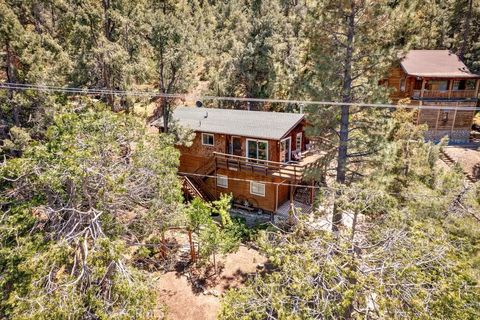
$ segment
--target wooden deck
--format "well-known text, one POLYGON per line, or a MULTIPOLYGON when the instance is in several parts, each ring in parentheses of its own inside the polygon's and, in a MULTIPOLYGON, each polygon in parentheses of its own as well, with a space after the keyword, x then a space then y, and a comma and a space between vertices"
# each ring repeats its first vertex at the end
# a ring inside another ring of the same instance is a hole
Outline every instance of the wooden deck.
POLYGON ((413 98, 429 98, 450 99, 460 98, 463 99, 472 98, 476 98, 476 90, 426 90, 426 88, 423 92, 423 96, 421 90, 413 90, 413 98))
POLYGON ((297 162, 293 162, 285 164, 284 163, 284 167, 280 168, 278 172, 273 173, 273 176, 275 176, 288 179, 290 177, 290 173, 296 168, 297 174, 301 178, 297 180, 303 180, 303 176, 306 168, 308 168, 313 165, 320 159, 322 155, 320 154, 313 154, 305 157, 299 161, 297 162))
POLYGON ((314 154, 305 156, 304 158, 297 162, 284 163, 262 160, 251 159, 244 157, 229 154, 219 153, 214 153, 216 167, 236 171, 269 176, 277 177, 294 181, 302 181, 304 178, 304 174, 305 170, 316 163, 321 158, 321 154, 314 154))

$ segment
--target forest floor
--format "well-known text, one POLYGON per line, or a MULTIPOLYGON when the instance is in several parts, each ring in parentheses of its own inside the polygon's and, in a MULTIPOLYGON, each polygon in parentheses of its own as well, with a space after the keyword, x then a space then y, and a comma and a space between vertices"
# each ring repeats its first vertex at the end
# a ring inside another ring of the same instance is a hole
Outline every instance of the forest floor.
POLYGON ((480 179, 480 145, 476 146, 450 146, 444 147, 444 152, 446 153, 455 161, 461 166, 464 172, 476 178, 477 180, 480 179))
POLYGON ((166 307, 166 318, 174 320, 187 319, 203 320, 216 319, 220 308, 220 296, 230 288, 236 288, 242 286, 249 278, 254 276, 258 271, 258 266, 265 265, 268 260, 256 250, 248 248, 242 244, 237 252, 229 254, 223 257, 219 258, 217 263, 220 267, 216 274, 213 269, 202 270, 210 276, 202 277, 201 286, 194 286, 189 279, 187 274, 182 271, 173 271, 162 274, 158 280, 159 303, 166 307))

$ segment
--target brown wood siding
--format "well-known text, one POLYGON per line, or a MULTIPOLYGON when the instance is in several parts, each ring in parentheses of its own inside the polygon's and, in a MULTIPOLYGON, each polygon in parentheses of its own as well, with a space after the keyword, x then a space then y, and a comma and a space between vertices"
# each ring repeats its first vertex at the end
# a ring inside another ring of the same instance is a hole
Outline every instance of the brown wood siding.
MULTIPOLYGON (((205 179, 207 185, 212 193, 219 197, 221 193, 232 193, 235 198, 246 200, 265 211, 274 212, 278 206, 289 200, 290 192, 289 182, 279 178, 253 174, 244 172, 238 172, 226 169, 218 169, 217 174, 225 175, 231 178, 274 182, 279 183, 283 182, 288 185, 279 185, 277 190, 277 184, 266 183, 265 190, 266 192, 265 197, 250 194, 250 183, 247 181, 237 181, 229 179, 227 188, 216 187, 216 179, 210 178, 205 179)), ((228 153, 229 142, 231 138, 231 135, 214 134, 214 146, 206 146, 202 145, 201 132, 197 132, 191 146, 190 147, 178 146, 181 154, 180 159, 180 172, 192 173, 201 167, 205 166, 214 156, 213 152, 228 153)), ((246 143, 247 139, 268 141, 268 160, 277 162, 280 160, 279 149, 279 140, 269 140, 245 137, 241 137, 242 157, 246 157, 246 143)), ((290 131, 287 136, 291 137, 292 151, 295 150, 295 137, 298 132, 303 132, 303 149, 307 140, 304 131, 304 122, 301 122, 290 131)))
POLYGON ((276 199, 280 205, 281 204, 288 200, 289 193, 288 190, 288 186, 279 186, 278 199, 277 198, 277 187, 274 183, 279 183, 283 181, 278 178, 252 174, 244 172, 238 172, 226 169, 220 169, 216 171, 216 175, 223 175, 229 177, 228 182, 228 187, 226 188, 216 186, 216 179, 208 178, 206 182, 209 187, 212 189, 218 198, 222 194, 232 194, 235 201, 247 201, 256 207, 266 211, 272 212, 276 212, 276 199), (259 196, 250 193, 250 182, 245 180, 251 180, 261 182, 259 183, 265 182, 265 196, 259 196), (233 179, 241 179, 240 181, 233 179))
POLYGON ((470 111, 457 111, 453 109, 449 109, 447 110, 439 108, 439 110, 421 110, 419 115, 419 119, 418 124, 427 124, 430 130, 470 130, 472 124, 472 120, 474 116, 474 112, 470 111), (448 113, 447 121, 444 121, 444 112, 448 113))
POLYGON ((455 124, 454 129, 459 129, 470 130, 472 126, 473 119, 475 115, 475 111, 457 111, 457 114, 455 120, 455 124))
POLYGON ((299 124, 284 138, 289 137, 291 138, 291 148, 292 152, 296 150, 296 134, 300 132, 302 132, 302 147, 300 151, 304 151, 305 149, 305 139, 304 126, 304 122, 303 122, 299 124))
POLYGON ((194 172, 200 167, 206 164, 213 156, 213 152, 225 152, 226 148, 226 136, 219 134, 214 134, 214 146, 206 146, 202 144, 202 136, 201 132, 197 132, 191 146, 190 147, 182 146, 177 147, 181 153, 180 158, 180 164, 179 171, 184 172, 194 172))
MULTIPOLYGON (((438 131, 443 133, 447 131, 466 131, 470 130, 473 120, 474 112, 470 111, 460 111, 452 109, 446 110, 441 107, 455 108, 455 106, 462 107, 475 107, 477 101, 467 100, 459 102, 454 99, 455 92, 451 93, 447 93, 448 96, 452 95, 452 99, 448 99, 444 97, 433 97, 423 101, 419 99, 410 101, 410 105, 420 105, 439 106, 438 110, 430 110, 424 109, 418 112, 417 124, 427 124, 430 131, 434 132, 438 131), (448 117, 445 122, 444 114, 447 111, 448 117)), ((381 82, 392 89, 390 96, 393 103, 397 102, 401 99, 413 97, 415 87, 416 77, 407 75, 399 65, 391 69, 389 76, 386 80, 381 82), (405 88, 404 92, 400 91, 400 84, 402 78, 406 79, 405 88)), ((449 81, 449 87, 451 89, 452 81, 460 79, 454 78, 441 78, 449 81)), ((435 78, 421 78, 421 80, 427 80, 431 79, 440 80, 435 78)))
POLYGON ((393 102, 397 102, 398 100, 410 97, 415 81, 414 77, 407 77, 407 75, 399 65, 398 67, 392 68, 390 72, 388 77, 387 82, 388 87, 392 89, 390 96, 393 102), (405 92, 400 91, 400 84, 402 78, 406 78, 405 92))

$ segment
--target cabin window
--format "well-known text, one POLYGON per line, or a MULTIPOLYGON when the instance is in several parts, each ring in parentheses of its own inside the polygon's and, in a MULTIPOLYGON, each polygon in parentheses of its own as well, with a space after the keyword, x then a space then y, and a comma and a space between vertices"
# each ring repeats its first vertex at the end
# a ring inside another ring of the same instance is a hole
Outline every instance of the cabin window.
POLYGON ((465 90, 475 90, 476 86, 476 80, 470 79, 465 81, 465 90))
POLYGON ((466 82, 465 80, 457 80, 453 81, 452 91, 453 90, 465 90, 465 86, 466 82))
POLYGON ((446 125, 448 122, 448 113, 450 112, 444 111, 443 110, 441 119, 442 125, 446 125))
POLYGON ((265 197, 265 184, 252 181, 250 183, 250 193, 254 195, 261 196, 265 197))
POLYGON ((448 81, 446 80, 431 80, 427 82, 426 89, 430 91, 447 91, 448 89, 448 81))
POLYGON ((264 160, 268 160, 268 141, 256 140, 247 139, 247 147, 246 154, 247 158, 252 159, 264 160))
POLYGON ((216 184, 218 187, 227 188, 228 188, 228 176, 222 175, 217 175, 216 178, 216 184))
POLYGON ((202 133, 202 144, 208 146, 214 146, 214 134, 206 133, 202 133))
POLYGON ((296 151, 300 151, 301 153, 302 149, 302 132, 300 132, 296 134, 296 151))
POLYGON ((405 92, 406 88, 406 79, 404 78, 403 77, 400 81, 400 90, 401 92, 405 92))
POLYGON ((422 89, 422 85, 423 81, 420 79, 416 79, 415 82, 414 86, 414 90, 420 90, 422 89))
POLYGON ((291 159, 291 136, 280 141, 280 162, 289 162, 291 159))

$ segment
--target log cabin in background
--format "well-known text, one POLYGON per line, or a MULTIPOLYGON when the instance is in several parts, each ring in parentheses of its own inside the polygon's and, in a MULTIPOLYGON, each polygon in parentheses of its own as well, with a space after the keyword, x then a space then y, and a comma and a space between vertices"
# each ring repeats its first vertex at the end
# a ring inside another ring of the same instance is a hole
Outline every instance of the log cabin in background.
POLYGON ((470 72, 457 55, 447 50, 410 50, 396 68, 392 68, 387 82, 389 87, 393 88, 391 98, 395 103, 402 99, 410 99, 409 105, 439 106, 437 110, 421 109, 417 114, 416 120, 417 124, 428 124, 428 129, 426 139, 436 141, 447 135, 451 142, 461 143, 468 142, 475 112, 456 109, 463 107, 476 107, 478 99, 480 76, 470 72))
POLYGON ((187 127, 196 133, 191 147, 177 146, 181 153, 179 171, 183 177, 185 194, 190 197, 199 197, 209 201, 219 198, 221 194, 232 194, 235 207, 251 211, 259 209, 268 213, 286 214, 293 203, 305 213, 311 210, 313 199, 313 191, 304 173, 316 164, 320 156, 309 152, 309 145, 304 132, 305 114, 204 108, 186 107, 178 107, 173 111, 172 119, 183 127, 187 127))

